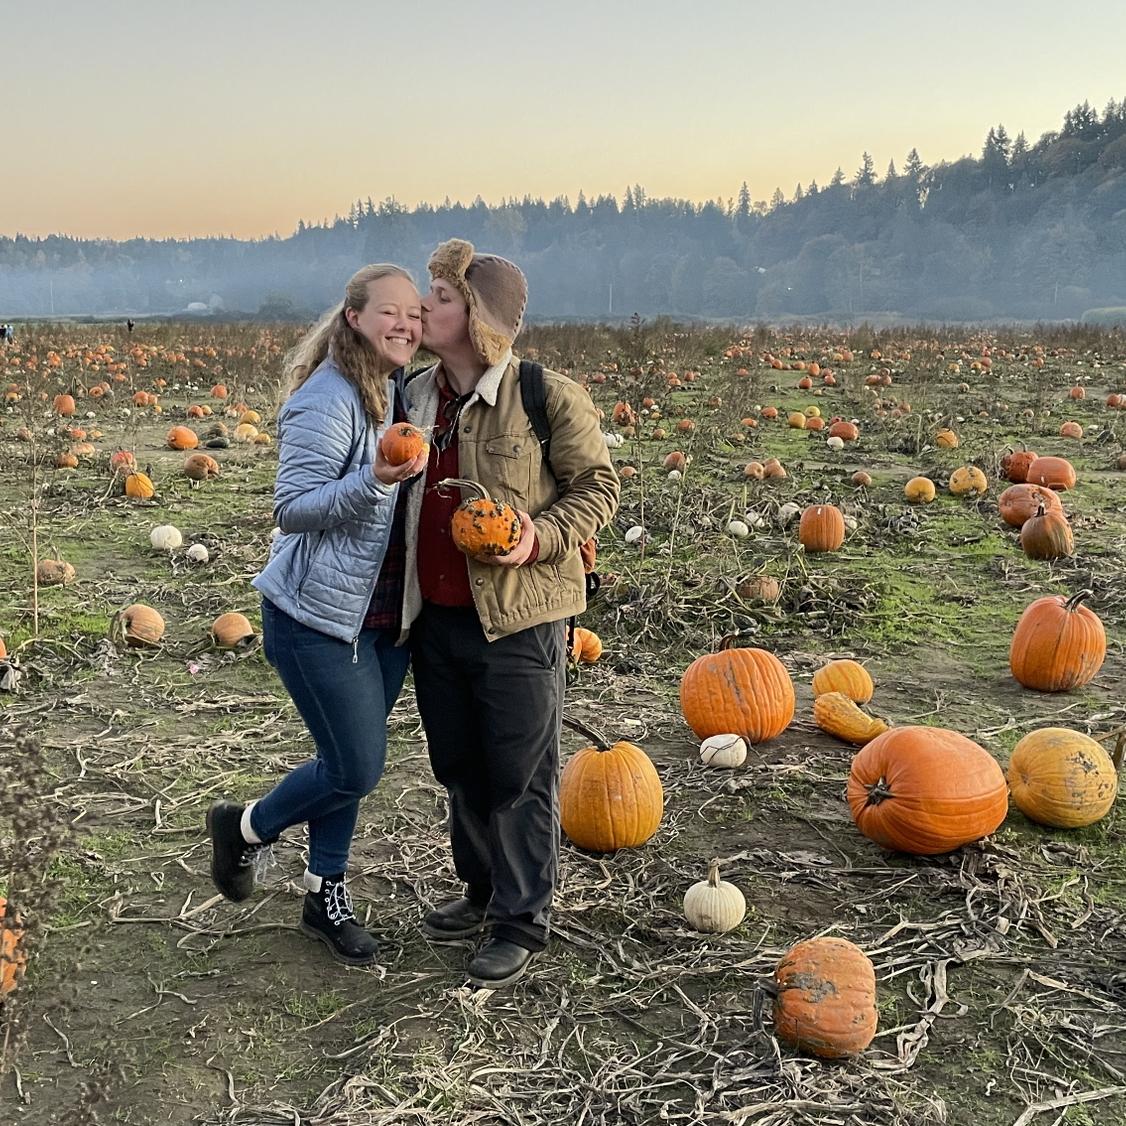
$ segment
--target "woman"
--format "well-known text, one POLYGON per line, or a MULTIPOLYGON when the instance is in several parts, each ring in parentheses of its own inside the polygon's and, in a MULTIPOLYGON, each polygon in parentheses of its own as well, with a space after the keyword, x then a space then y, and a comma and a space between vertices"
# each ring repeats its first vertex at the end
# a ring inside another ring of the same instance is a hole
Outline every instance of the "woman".
POLYGON ((239 902, 253 893, 256 859, 288 826, 308 822, 309 852, 301 930, 326 944, 335 959, 354 966, 372 963, 378 946, 356 921, 344 877, 360 801, 378 783, 385 762, 387 717, 401 689, 408 661, 407 648, 397 645, 403 577, 402 517, 396 518, 401 484, 425 469, 425 453, 403 466, 392 466, 382 457, 378 442, 386 426, 404 414, 398 399, 398 378, 421 341, 421 300, 409 274, 395 265, 365 266, 348 282, 346 295, 286 357, 288 396, 279 414, 279 462, 273 514, 279 530, 267 565, 252 583, 263 595, 263 636, 266 659, 277 669, 316 745, 316 757, 291 771, 271 792, 247 806, 223 800, 212 805, 206 820, 212 843, 212 877, 222 895, 239 902))

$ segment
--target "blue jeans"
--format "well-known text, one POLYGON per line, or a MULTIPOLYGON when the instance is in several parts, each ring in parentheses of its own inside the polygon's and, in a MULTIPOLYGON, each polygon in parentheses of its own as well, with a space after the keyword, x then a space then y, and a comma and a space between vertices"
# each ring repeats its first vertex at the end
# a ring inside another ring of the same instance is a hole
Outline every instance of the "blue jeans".
POLYGON ((396 634, 388 630, 362 629, 353 659, 353 646, 298 623, 268 600, 263 598, 263 641, 266 660, 276 669, 315 742, 317 756, 292 771, 252 808, 250 818, 252 830, 263 840, 271 840, 292 825, 308 822, 310 872, 319 876, 335 876, 345 871, 361 799, 377 785, 385 765, 388 716, 401 690, 409 659, 409 649, 395 646, 396 634))

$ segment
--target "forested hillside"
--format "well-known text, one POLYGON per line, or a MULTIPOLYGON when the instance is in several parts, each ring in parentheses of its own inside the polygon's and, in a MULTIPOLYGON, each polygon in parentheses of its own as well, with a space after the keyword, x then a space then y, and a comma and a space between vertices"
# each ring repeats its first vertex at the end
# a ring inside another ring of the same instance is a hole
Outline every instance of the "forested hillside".
POLYGON ((877 312, 950 320, 1077 317, 1094 306, 1126 306, 1126 99, 1099 112, 1085 103, 1066 113, 1061 128, 1031 143, 1000 125, 989 129, 980 155, 928 166, 915 149, 880 175, 866 152, 851 177, 839 169, 817 183, 776 191, 771 201, 753 201, 745 185, 734 198, 703 203, 650 197, 638 186, 617 197, 508 200, 501 205, 447 203, 406 208, 393 199, 356 201, 344 217, 299 225, 292 235, 252 241, 230 239, 87 241, 65 237, 0 239, 0 319, 55 313, 174 313, 194 303, 208 310, 303 316, 332 303, 349 273, 368 260, 398 260, 424 276, 427 254, 439 240, 456 235, 519 261, 530 278, 532 315, 596 317, 660 314, 778 320, 790 315, 856 316, 877 312))

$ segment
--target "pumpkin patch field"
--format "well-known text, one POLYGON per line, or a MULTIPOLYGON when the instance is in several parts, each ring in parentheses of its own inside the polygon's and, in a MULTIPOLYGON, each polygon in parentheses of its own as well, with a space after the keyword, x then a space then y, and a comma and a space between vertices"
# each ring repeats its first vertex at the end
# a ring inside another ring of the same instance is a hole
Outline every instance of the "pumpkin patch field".
MULTIPOLYGON (((1126 337, 1081 327, 983 330, 687 327, 635 321, 626 327, 531 326, 517 350, 587 386, 621 482, 620 511, 598 540, 599 589, 573 638, 563 739, 561 877, 550 948, 513 989, 474 992, 463 985, 467 946, 431 944, 419 928, 425 911, 459 894, 447 840, 445 791, 432 779, 410 679, 391 719, 388 770, 362 807, 349 878, 360 917, 382 943, 376 967, 345 970, 299 932, 304 833, 286 833, 248 903, 227 903, 212 888, 203 814, 216 797, 255 798, 311 753, 304 726, 261 650, 259 598, 249 584, 270 552, 281 362, 299 327, 228 324, 46 325, 27 329, 0 357, 0 1121, 397 1126, 401 1123, 995 1126, 1126 1123, 1126 819, 1120 794, 1126 715, 1126 337)), ((508 551, 520 494, 491 498, 490 550, 508 551)))

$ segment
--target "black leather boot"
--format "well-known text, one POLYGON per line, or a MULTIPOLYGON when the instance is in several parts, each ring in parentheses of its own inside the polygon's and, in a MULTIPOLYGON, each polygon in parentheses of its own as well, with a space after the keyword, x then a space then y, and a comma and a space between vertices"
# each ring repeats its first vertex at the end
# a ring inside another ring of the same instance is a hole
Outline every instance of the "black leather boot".
POLYGON ((468 897, 462 897, 430 912, 424 917, 422 928, 425 934, 432 938, 440 941, 461 939, 477 935, 483 928, 486 913, 485 907, 476 906, 468 897))
POLYGON ((513 984, 523 976, 535 955, 532 951, 506 939, 489 937, 481 946, 477 953, 468 963, 467 972, 470 982, 479 987, 497 989, 513 984))
POLYGON ((273 840, 252 845, 244 839, 240 828, 244 805, 222 800, 213 803, 206 815, 206 826, 212 842, 211 872, 214 884, 225 897, 236 902, 242 902, 252 896, 260 863, 271 856, 269 850, 273 840))
POLYGON ((356 921, 352 903, 342 872, 339 876, 321 878, 319 891, 308 890, 304 902, 300 929, 304 934, 325 943, 335 961, 352 966, 369 965, 375 961, 378 949, 375 939, 356 921))

